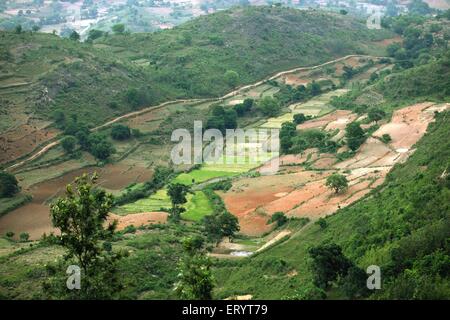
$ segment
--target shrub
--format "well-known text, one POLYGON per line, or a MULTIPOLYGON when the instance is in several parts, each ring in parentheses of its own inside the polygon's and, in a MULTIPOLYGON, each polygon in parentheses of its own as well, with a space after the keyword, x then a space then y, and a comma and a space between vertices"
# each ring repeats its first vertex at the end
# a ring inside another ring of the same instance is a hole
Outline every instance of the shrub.
POLYGON ((131 132, 129 127, 121 124, 117 124, 113 126, 111 132, 111 137, 116 140, 125 140, 130 138, 131 136, 131 132))

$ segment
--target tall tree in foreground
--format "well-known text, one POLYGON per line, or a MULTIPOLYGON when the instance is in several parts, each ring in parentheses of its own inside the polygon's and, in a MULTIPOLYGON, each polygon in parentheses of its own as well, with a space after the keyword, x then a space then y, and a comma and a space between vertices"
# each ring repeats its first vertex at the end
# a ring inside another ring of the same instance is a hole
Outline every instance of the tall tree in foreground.
POLYGON ((113 202, 113 196, 102 190, 93 188, 99 176, 95 172, 92 176, 84 175, 75 179, 75 186, 67 185, 65 196, 58 199, 51 206, 51 216, 53 225, 61 231, 59 238, 61 245, 68 251, 59 265, 49 267, 48 270, 51 277, 50 281, 44 283, 44 289, 49 296, 53 298, 86 299, 111 299, 122 289, 117 272, 117 261, 125 255, 121 252, 115 253, 107 246, 100 246, 100 241, 111 237, 116 227, 116 221, 105 226, 108 214, 113 202), (80 287, 72 290, 68 288, 66 270, 70 265, 80 269, 80 287))
POLYGON ((175 291, 181 299, 206 300, 212 299, 212 291, 214 286, 213 282, 214 282, 211 270, 211 262, 202 249, 203 244, 203 240, 197 236, 193 238, 188 238, 183 241, 183 245, 184 255, 181 260, 178 267, 179 269, 178 281, 175 286, 175 291))

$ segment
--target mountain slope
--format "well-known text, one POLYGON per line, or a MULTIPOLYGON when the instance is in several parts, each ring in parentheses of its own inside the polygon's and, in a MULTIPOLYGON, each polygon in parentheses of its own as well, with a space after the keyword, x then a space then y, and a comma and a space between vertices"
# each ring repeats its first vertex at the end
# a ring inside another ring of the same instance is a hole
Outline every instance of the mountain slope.
MULTIPOLYGON (((216 276, 219 282, 217 293, 222 298, 234 295, 252 294, 255 299, 278 299, 293 296, 310 286, 313 277, 309 262, 308 249, 324 243, 336 243, 342 247, 345 255, 365 270, 370 265, 380 265, 382 273, 382 289, 372 297, 412 299, 413 298, 447 298, 450 290, 449 249, 447 238, 450 232, 450 179, 445 174, 450 164, 450 144, 448 138, 450 134, 450 113, 439 114, 436 124, 431 125, 427 134, 418 144, 416 153, 403 165, 399 165, 390 173, 386 182, 368 198, 342 210, 327 218, 327 226, 324 230, 316 224, 309 226, 286 241, 252 258, 240 261, 221 261, 217 263, 216 276)), ((335 297, 344 297, 343 292, 330 292, 335 297)))
MULTIPOLYGON (((371 41, 387 36, 388 32, 368 30, 364 24, 350 17, 315 11, 303 11, 287 8, 249 7, 232 9, 198 18, 172 30, 167 30, 151 34, 106 35, 96 40, 94 44, 78 42, 48 34, 24 32, 18 34, 11 32, 0 32, 1 49, 0 54, 0 86, 2 110, 0 132, 18 126, 27 121, 48 120, 54 110, 61 110, 67 115, 76 114, 78 118, 94 125, 131 110, 182 97, 198 97, 215 96, 231 91, 232 87, 262 79, 274 72, 294 66, 317 64, 345 54, 361 52, 373 53, 382 46, 371 41), (228 70, 235 70, 239 75, 239 81, 227 82, 223 74, 228 70)), ((35 123, 36 128, 49 124, 35 123)))
POLYGON ((191 96, 209 96, 222 94, 230 89, 223 76, 226 71, 232 69, 240 75, 240 84, 247 83, 263 78, 269 74, 295 66, 317 64, 345 54, 371 51, 370 42, 388 36, 388 32, 381 30, 374 31, 368 30, 364 22, 350 17, 320 11, 258 6, 260 7, 239 7, 198 18, 170 30, 149 34, 118 35, 100 38, 96 43, 111 46, 118 56, 124 57, 141 64, 147 63, 149 71, 158 82, 168 83, 172 88, 181 94, 191 96))

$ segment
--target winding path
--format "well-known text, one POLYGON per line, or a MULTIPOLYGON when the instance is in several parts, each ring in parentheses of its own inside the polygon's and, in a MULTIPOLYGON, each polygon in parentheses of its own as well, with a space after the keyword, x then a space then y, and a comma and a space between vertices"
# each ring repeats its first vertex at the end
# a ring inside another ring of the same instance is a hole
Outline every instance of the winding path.
MULTIPOLYGON (((217 98, 191 99, 185 99, 168 101, 155 106, 148 107, 143 109, 125 114, 108 121, 101 125, 91 129, 91 131, 96 131, 104 128, 123 120, 141 115, 151 111, 165 107, 172 104, 216 101, 220 101, 234 96, 243 91, 251 89, 260 85, 269 80, 273 80, 282 76, 300 71, 313 70, 319 68, 345 60, 353 57, 370 58, 376 59, 381 57, 366 55, 348 55, 321 64, 309 67, 298 67, 277 73, 252 84, 246 85, 238 88, 221 97, 217 98)), ((35 159, 44 154, 52 148, 60 144, 61 139, 46 145, 25 159, 6 168, 9 171, 13 170, 35 159)))

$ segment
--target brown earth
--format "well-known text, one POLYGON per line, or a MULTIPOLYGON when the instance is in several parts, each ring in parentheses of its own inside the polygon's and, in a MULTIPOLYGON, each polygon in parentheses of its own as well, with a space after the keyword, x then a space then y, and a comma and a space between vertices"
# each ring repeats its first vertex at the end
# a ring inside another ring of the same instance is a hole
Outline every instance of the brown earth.
MULTIPOLYGON (((272 226, 266 224, 272 214, 278 211, 285 212, 288 216, 301 217, 307 217, 314 220, 324 216, 332 214, 338 210, 351 204, 367 194, 383 182, 387 174, 395 163, 404 161, 414 152, 413 145, 425 134, 428 124, 433 121, 434 112, 450 108, 450 104, 420 103, 395 111, 390 122, 382 125, 360 148, 354 157, 335 164, 336 160, 334 156, 329 154, 318 154, 317 150, 308 150, 302 155, 287 155, 280 157, 280 169, 277 175, 238 179, 233 182, 233 186, 229 191, 219 193, 229 211, 238 217, 241 227, 241 232, 248 235, 257 236, 271 230, 272 226), (330 190, 325 185, 326 177, 333 172, 339 172, 347 177, 350 185, 345 192, 337 194, 330 190), (306 154, 310 154, 309 161, 314 161, 313 166, 322 169, 331 169, 326 171, 308 171, 299 166, 306 160, 306 154), (386 133, 393 139, 388 145, 382 142, 377 138, 386 133)), ((297 127, 302 128, 312 128, 343 129, 348 121, 338 120, 344 118, 354 121, 357 117, 348 111, 338 110, 320 118, 308 121, 297 127)))

